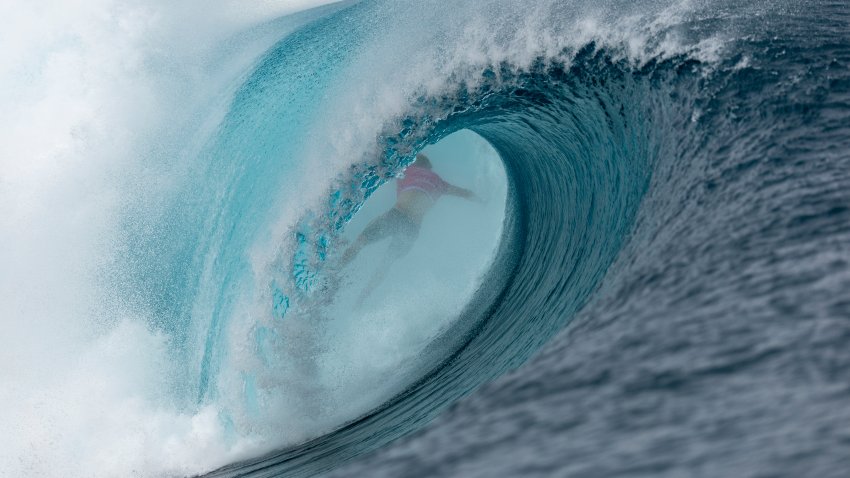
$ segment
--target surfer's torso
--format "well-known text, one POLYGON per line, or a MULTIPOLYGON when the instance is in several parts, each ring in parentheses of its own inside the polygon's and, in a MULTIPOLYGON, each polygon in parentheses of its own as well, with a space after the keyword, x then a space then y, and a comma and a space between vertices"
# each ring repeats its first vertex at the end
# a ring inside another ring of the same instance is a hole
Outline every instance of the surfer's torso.
POLYGON ((394 207, 399 210, 415 221, 420 222, 424 216, 440 196, 444 195, 449 185, 434 172, 427 168, 412 166, 405 170, 404 176, 397 181, 397 201, 394 207))

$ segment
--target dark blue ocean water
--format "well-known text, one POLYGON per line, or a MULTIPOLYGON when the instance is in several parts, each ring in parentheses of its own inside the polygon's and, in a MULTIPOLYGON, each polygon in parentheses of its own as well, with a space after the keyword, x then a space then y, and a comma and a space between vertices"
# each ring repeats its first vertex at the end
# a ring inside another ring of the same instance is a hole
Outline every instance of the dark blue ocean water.
MULTIPOLYGON (((451 85, 436 92, 423 88, 402 116, 385 124, 377 152, 353 169, 324 212, 302 224, 300 254, 317 255, 288 285, 278 286, 289 304, 307 275, 321 284, 321 264, 332 255, 334 236, 378 182, 402 168, 412 152, 461 128, 474 131, 495 147, 505 165, 510 188, 500 256, 456 327, 443 336, 439 360, 400 395, 343 428, 297 446, 225 468, 209 476, 308 476, 330 471, 330 476, 846 476, 850 467, 850 91, 850 10, 843 2, 697 2, 679 7, 655 4, 598 6, 600 24, 576 35, 575 19, 598 7, 571 2, 514 5, 509 2, 469 2, 462 15, 487 9, 485 27, 495 29, 493 44, 510 49, 527 14, 547 36, 539 55, 520 61, 509 53, 473 64, 458 62, 451 85)), ((381 59, 402 70, 405 53, 388 48, 416 13, 433 27, 412 34, 452 60, 457 44, 481 47, 468 26, 433 21, 455 6, 435 1, 416 5, 363 2, 348 6, 302 28, 273 48, 243 85, 210 155, 231 158, 250 136, 272 152, 290 147, 285 138, 304 126, 296 121, 271 128, 269 109, 293 119, 320 99, 332 72, 381 59)), ((214 332, 203 362, 201 401, 217 371, 214 332)), ((253 195, 272 187, 276 178, 257 176, 251 162, 234 182, 251 181, 253 195)), ((222 216, 242 217, 238 198, 222 216)))

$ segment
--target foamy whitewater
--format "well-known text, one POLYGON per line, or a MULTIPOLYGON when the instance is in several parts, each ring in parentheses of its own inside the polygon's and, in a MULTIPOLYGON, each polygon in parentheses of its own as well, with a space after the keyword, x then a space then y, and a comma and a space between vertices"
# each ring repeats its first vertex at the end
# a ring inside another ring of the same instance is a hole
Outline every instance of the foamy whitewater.
POLYGON ((848 287, 850 283, 850 13, 841 3, 685 1, 260 1, 10 1, 0 4, 0 430, 0 476, 192 476, 587 476, 840 476, 848 467, 848 287), (395 204, 395 181, 419 153, 426 153, 443 179, 475 192, 475 201, 445 196, 434 204, 410 253, 391 263, 386 240, 370 246, 347 266, 339 258, 370 222, 395 204), (372 290, 366 285, 381 271, 386 277, 372 290))

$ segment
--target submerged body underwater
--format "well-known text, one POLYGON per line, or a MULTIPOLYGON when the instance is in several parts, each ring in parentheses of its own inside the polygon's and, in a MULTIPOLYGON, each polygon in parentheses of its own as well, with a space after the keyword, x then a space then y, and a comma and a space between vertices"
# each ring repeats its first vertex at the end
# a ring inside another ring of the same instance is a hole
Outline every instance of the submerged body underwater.
POLYGON ((0 475, 31 476, 844 476, 850 465, 850 164, 850 7, 841 2, 383 1, 244 3, 221 0, 209 4, 100 0, 76 5, 8 5, 2 30, 0 173, 0 362, 2 366, 0 475), (431 158, 435 174, 471 195, 434 197, 415 224, 403 251, 393 258, 392 232, 343 261, 345 251, 396 203, 396 184, 420 152, 431 158))

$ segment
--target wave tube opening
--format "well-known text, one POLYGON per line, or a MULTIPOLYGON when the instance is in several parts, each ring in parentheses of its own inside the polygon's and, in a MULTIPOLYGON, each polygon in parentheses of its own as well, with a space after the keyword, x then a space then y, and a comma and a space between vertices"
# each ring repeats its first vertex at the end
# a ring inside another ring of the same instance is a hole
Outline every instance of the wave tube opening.
MULTIPOLYGON (((473 199, 448 195, 437 199, 424 217, 418 235, 409 251, 396 260, 389 259, 394 239, 391 235, 367 246, 343 271, 345 279, 329 312, 336 320, 338 326, 329 323, 329 341, 340 356, 332 359, 336 375, 378 379, 385 386, 391 383, 416 382, 433 364, 423 359, 423 351, 429 343, 453 327, 469 301, 481 289, 495 286, 482 282, 493 263, 501 240, 507 193, 507 182, 501 160, 493 148, 477 134, 465 129, 421 150, 430 158, 434 171, 450 184, 465 188, 477 195, 473 199), (417 363, 418 373, 406 374, 402 361, 417 363), (377 276, 379 280, 372 291, 366 288, 377 276), (353 372, 362 367, 363 373, 353 372)), ((352 246, 373 221, 390 211, 397 200, 395 179, 377 189, 343 230, 343 249, 352 246)), ((354 378, 362 392, 353 395, 361 399, 380 390, 381 384, 354 378)), ((442 350, 438 355, 447 356, 454 350, 442 350)), ((393 392, 384 392, 383 397, 393 396, 393 392)))
POLYGON ((207 372, 219 386, 209 389, 204 399, 227 405, 221 416, 239 435, 262 429, 279 444, 294 443, 331 431, 377 408, 417 382, 451 356, 483 314, 467 304, 499 292, 499 283, 487 280, 502 240, 507 191, 505 172, 496 151, 477 134, 462 130, 424 149, 436 173, 447 182, 476 192, 474 200, 447 195, 434 201, 408 251, 396 256, 393 252, 396 230, 365 246, 348 264, 340 264, 340 253, 353 245, 369 224, 394 208, 396 179, 375 190, 337 236, 336 252, 327 252, 313 268, 305 264, 307 237, 318 233, 302 224, 295 234, 298 239, 291 265, 284 265, 289 254, 271 264, 271 294, 261 296, 254 313, 232 315, 225 329, 213 331, 221 334, 219 350, 230 351, 222 355, 210 352, 217 364, 207 372))

